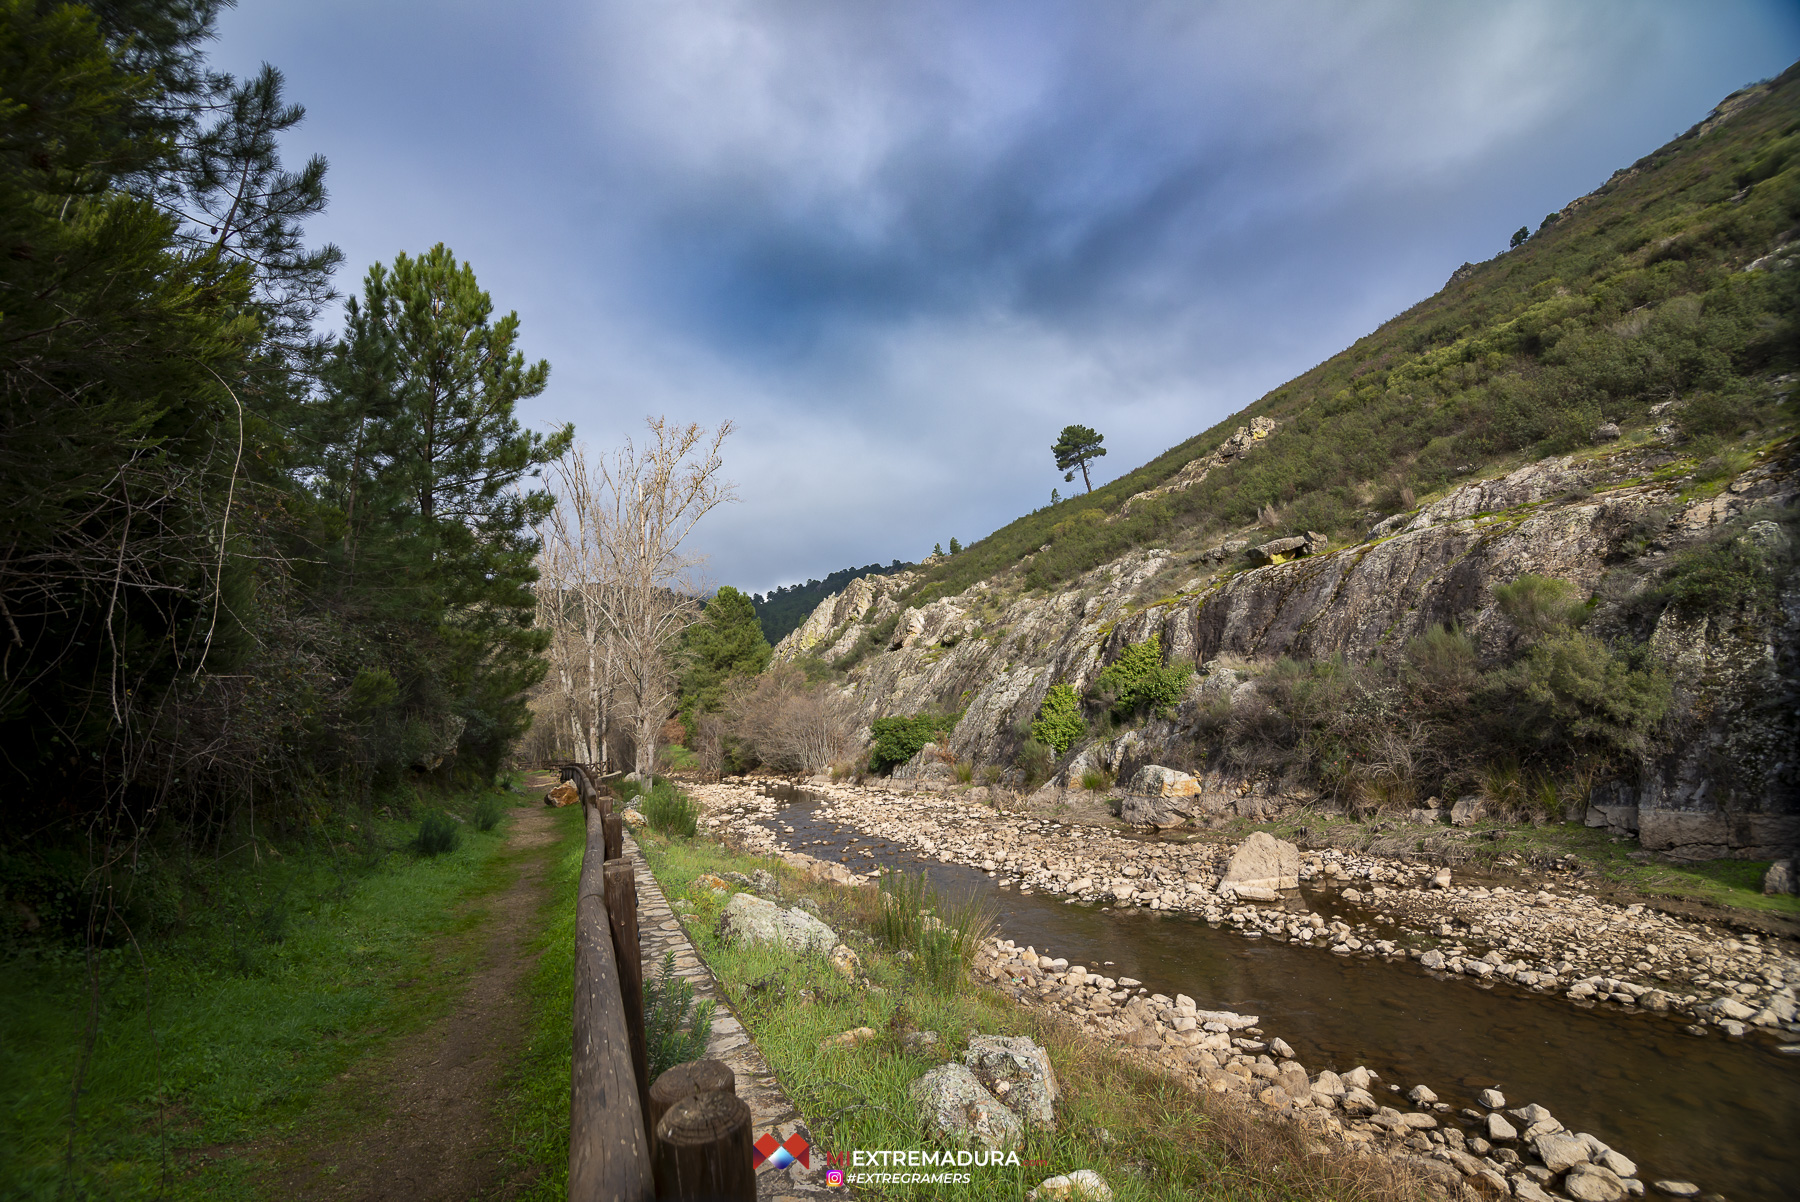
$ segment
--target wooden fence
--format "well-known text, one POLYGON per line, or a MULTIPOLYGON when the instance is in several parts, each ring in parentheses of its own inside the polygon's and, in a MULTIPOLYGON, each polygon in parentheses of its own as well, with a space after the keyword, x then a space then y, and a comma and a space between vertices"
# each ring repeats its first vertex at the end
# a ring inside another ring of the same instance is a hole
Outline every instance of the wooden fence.
POLYGON ((569 1186, 570 1202, 753 1202, 755 1191, 750 1110, 736 1095, 732 1071, 715 1060, 676 1066, 652 1082, 649 1077, 634 865, 624 856, 622 818, 612 810, 613 792, 590 766, 564 765, 563 776, 575 784, 585 809, 586 843, 577 897, 569 1186))

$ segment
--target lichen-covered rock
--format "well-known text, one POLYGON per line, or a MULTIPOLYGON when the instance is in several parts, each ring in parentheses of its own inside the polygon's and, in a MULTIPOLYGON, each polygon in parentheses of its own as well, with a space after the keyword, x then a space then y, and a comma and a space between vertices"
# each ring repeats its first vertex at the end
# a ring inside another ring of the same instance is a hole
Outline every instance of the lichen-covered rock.
POLYGON ((1047 1052, 1027 1036, 974 1035, 970 1038, 964 1061, 985 1087, 1025 1121, 1040 1127, 1055 1127, 1054 1105, 1059 1095, 1055 1076, 1047 1052))
POLYGON ((546 793, 544 799, 546 806, 555 807, 564 807, 575 804, 579 801, 579 795, 576 787, 572 782, 564 781, 551 789, 546 793))
POLYGON ((746 893, 737 893, 728 901, 720 921, 721 936, 727 939, 786 947, 799 952, 814 952, 826 956, 839 942, 836 933, 819 919, 798 908, 783 910, 773 903, 746 893))
POLYGON ((1201 791, 1199 781, 1191 774, 1151 763, 1142 767, 1132 777, 1127 787, 1131 793, 1157 798, 1181 798, 1195 796, 1201 791))
POLYGON ((939 1066, 913 1082, 907 1092, 917 1104, 925 1124, 953 1142, 993 1150, 1015 1150, 1023 1141, 1024 1127, 1019 1117, 990 1093, 967 1066, 953 1062, 939 1066))

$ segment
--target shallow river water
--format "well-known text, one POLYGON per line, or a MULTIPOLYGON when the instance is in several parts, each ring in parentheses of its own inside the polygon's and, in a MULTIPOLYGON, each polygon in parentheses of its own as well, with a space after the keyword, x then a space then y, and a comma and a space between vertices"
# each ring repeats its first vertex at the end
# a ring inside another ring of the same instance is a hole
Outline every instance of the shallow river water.
MULTIPOLYGON (((1477 1090, 1498 1086, 1513 1106, 1541 1103, 1572 1130, 1590 1132, 1640 1164, 1639 1179, 1685 1178, 1734 1202, 1769 1202, 1800 1198, 1800 1057, 1778 1054, 1766 1040, 1691 1036, 1667 1016, 1586 1008, 1514 987, 1435 978, 1414 963, 1347 957, 1212 927, 1200 919, 1131 908, 1113 909, 1002 889, 978 869, 919 858, 917 853, 815 817, 818 799, 783 789, 788 805, 765 824, 793 848, 864 871, 877 866, 924 870, 941 891, 955 897, 979 890, 993 900, 1002 936, 1111 976, 1137 977, 1154 992, 1189 994, 1203 1007, 1260 1015, 1263 1029, 1288 1041, 1309 1072, 1365 1065, 1404 1090, 1423 1082, 1454 1108, 1474 1105, 1477 1090), (853 837, 876 858, 839 855, 853 837)), ((1327 915, 1335 908, 1330 894, 1306 895, 1311 908, 1327 915)))

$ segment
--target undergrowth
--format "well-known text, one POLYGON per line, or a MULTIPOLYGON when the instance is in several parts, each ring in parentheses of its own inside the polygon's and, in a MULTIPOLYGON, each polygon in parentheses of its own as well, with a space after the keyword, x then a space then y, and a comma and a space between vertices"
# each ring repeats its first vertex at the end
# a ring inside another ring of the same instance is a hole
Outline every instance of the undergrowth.
POLYGON ((504 885, 510 872, 499 834, 481 835, 433 857, 402 855, 414 834, 401 820, 366 819, 305 842, 258 843, 178 865, 176 912, 165 927, 89 951, 52 939, 8 948, 0 985, 6 1032, 0 1046, 1 1181, 8 1199, 88 1198, 131 1199, 240 1196, 267 1164, 250 1158, 251 1141, 276 1143, 309 1129, 336 1105, 326 1086, 349 1065, 443 1015, 460 991, 475 950, 458 936, 479 922, 479 910, 460 904, 504 885), (93 1021, 92 1057, 82 1066, 89 1020, 93 1021), (71 1127, 71 1088, 79 1073, 80 1092, 71 1127))

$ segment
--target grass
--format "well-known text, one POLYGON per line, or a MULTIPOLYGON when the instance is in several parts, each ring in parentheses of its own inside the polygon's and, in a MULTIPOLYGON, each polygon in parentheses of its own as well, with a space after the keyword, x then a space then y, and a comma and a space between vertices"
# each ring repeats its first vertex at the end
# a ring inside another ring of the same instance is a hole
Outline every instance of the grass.
MULTIPOLYGON (((905 1091, 912 1080, 961 1051, 971 1033, 1028 1034, 1050 1051, 1062 1093, 1056 1130, 1031 1132, 1019 1158, 1036 1163, 972 1169, 972 1183, 956 1188, 957 1198, 1015 1200, 1049 1176, 1086 1167, 1101 1172, 1122 1202, 1187 1199, 1369 1199, 1402 1196, 1385 1168, 1350 1156, 1308 1149, 1303 1135, 1204 1097, 963 976, 947 988, 920 955, 905 958, 860 922, 879 908, 870 890, 850 891, 800 878, 778 860, 737 855, 705 840, 674 842, 651 837, 641 844, 667 896, 687 912, 687 930, 810 1127, 820 1152, 937 1146, 905 1091), (782 877, 784 898, 807 895, 861 959, 867 980, 846 981, 822 957, 720 943, 714 932, 723 902, 710 889, 689 887, 701 873, 752 872, 761 867, 782 877), (826 1038, 862 1025, 875 1029, 879 1038, 853 1048, 823 1048, 826 1038), (904 1036, 919 1029, 939 1032, 935 1048, 909 1050, 904 1036)), ((871 1187, 871 1197, 941 1198, 942 1185, 871 1187)), ((905 897, 919 898, 915 886, 903 886, 905 897)))
POLYGON ((413 832, 401 822, 364 821, 361 830, 333 832, 361 840, 361 847, 320 838, 304 845, 247 847, 213 861, 189 863, 182 917, 174 929, 136 944, 93 952, 95 994, 80 950, 45 945, 14 953, 0 983, 7 1038, 0 1042, 0 1175, 6 1198, 207 1198, 253 1196, 261 1162, 238 1149, 252 1141, 281 1141, 309 1129, 333 1108, 325 1086, 349 1065, 436 1019, 453 1003, 475 954, 473 943, 453 938, 479 923, 479 912, 462 904, 505 885, 511 873, 498 832, 467 839, 459 849, 427 858, 403 850, 413 832), (70 1098, 90 1002, 97 1000, 97 1032, 71 1137, 70 1098))
POLYGON ((552 812, 559 843, 546 869, 546 896, 532 950, 538 959, 523 1000, 532 1015, 526 1045, 502 1105, 502 1113, 511 1130, 512 1160, 520 1167, 513 1176, 524 1185, 519 1197, 527 1202, 559 1202, 566 1197, 569 1144, 569 1094, 573 1039, 573 994, 575 931, 575 898, 585 846, 583 807, 571 806, 552 812))
POLYGON ((664 777, 655 777, 651 786, 646 788, 641 781, 624 781, 619 787, 624 805, 635 804, 653 830, 672 837, 691 838, 696 834, 699 811, 696 804, 664 777))

